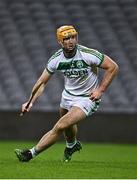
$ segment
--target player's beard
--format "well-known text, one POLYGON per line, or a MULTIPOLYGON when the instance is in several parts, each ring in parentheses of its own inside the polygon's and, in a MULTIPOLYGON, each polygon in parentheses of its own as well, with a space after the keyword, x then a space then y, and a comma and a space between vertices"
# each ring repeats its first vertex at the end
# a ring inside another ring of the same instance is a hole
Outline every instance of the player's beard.
POLYGON ((74 57, 76 53, 77 49, 77 45, 75 45, 73 49, 68 49, 63 47, 63 50, 65 57, 70 58, 74 57))

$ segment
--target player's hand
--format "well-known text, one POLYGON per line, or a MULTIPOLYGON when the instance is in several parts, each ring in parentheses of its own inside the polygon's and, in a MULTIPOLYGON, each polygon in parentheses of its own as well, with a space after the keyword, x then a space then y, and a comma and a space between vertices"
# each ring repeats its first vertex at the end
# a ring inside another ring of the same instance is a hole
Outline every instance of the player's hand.
POLYGON ((23 104, 22 107, 22 113, 27 112, 29 112, 33 105, 31 102, 28 107, 28 102, 27 102, 23 104))
POLYGON ((99 88, 95 88, 97 89, 92 90, 90 94, 90 99, 93 101, 95 101, 100 99, 103 93, 99 88))

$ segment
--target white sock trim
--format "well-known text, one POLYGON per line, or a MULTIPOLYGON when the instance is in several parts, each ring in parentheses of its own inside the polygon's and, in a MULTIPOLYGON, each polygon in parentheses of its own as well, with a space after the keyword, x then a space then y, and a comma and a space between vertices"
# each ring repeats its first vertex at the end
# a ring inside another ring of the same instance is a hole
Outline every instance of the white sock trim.
POLYGON ((77 140, 75 138, 74 142, 70 143, 69 144, 66 140, 66 147, 71 148, 77 143, 77 140))
POLYGON ((39 154, 37 153, 35 147, 31 148, 33 149, 30 149, 32 156, 33 157, 34 157, 39 154))

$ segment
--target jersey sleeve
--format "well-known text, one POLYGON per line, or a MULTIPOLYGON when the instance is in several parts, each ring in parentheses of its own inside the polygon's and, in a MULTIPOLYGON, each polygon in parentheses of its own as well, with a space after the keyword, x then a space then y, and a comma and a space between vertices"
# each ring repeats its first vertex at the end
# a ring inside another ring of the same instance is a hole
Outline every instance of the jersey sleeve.
POLYGON ((102 63, 104 59, 104 54, 103 54, 96 50, 92 49, 86 49, 85 55, 85 59, 89 65, 93 65, 93 64, 99 67, 102 63))
POLYGON ((55 74, 54 73, 56 70, 56 63, 55 59, 51 58, 50 58, 46 66, 46 70, 51 74, 55 74))

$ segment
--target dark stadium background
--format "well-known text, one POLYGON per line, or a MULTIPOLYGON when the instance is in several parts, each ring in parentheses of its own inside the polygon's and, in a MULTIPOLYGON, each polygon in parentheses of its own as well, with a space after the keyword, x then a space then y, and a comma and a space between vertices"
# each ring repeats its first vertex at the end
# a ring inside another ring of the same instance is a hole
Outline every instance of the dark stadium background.
MULTIPOLYGON (((98 112, 91 117, 87 118, 87 120, 80 123, 78 137, 85 142, 105 142, 128 143, 137 143, 137 0, 0 0, 0 140, 36 140, 51 128, 57 120, 59 116, 58 111, 61 93, 63 88, 63 77, 59 74, 54 75, 48 84, 44 94, 39 98, 32 111, 23 117, 19 117, 21 104, 27 100, 30 94, 32 87, 43 70, 49 58, 59 47, 56 41, 55 31, 58 27, 65 24, 71 24, 75 26, 79 33, 79 43, 86 46, 97 49, 103 53, 107 54, 118 63, 120 70, 118 75, 102 98, 102 102, 98 112)), ((102 70, 100 74, 102 77, 102 70)))

